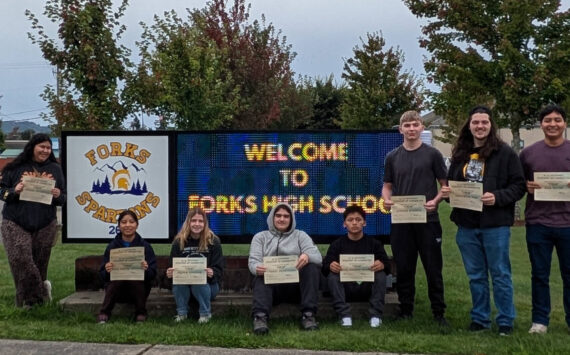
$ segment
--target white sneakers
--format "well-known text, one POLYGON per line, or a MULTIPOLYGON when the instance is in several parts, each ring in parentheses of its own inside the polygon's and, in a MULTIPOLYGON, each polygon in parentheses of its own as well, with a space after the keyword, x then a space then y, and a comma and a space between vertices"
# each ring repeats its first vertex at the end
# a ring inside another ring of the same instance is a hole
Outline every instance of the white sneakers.
POLYGON ((211 318, 211 315, 206 315, 208 316, 200 316, 198 320, 198 323, 201 324, 208 323, 211 318))
MULTIPOLYGON (((382 320, 378 317, 371 317, 369 323, 372 328, 377 328, 382 324, 382 320)), ((351 327, 352 325, 352 318, 350 317, 343 317, 340 322, 341 326, 344 327, 351 327)))
MULTIPOLYGON (((207 323, 211 319, 211 315, 207 315, 209 316, 200 316, 198 320, 198 323, 201 324, 207 323)), ((187 319, 187 315, 181 315, 179 314, 174 317, 174 322, 179 323, 184 321, 187 319)))
POLYGON ((352 325, 352 318, 350 317, 343 317, 341 320, 341 326, 344 327, 351 327, 352 325))
POLYGON ((532 325, 528 332, 530 334, 546 334, 547 332, 547 326, 544 325, 539 323, 532 323, 532 325))
POLYGON ((174 322, 179 323, 187 319, 187 315, 181 315, 179 314, 174 317, 174 322))
POLYGON ((371 317, 370 320, 370 326, 373 328, 377 328, 382 324, 382 320, 378 317, 371 317))
POLYGON ((52 300, 52 286, 50 281, 49 280, 45 280, 43 283, 46 290, 47 296, 48 301, 51 302, 52 300))

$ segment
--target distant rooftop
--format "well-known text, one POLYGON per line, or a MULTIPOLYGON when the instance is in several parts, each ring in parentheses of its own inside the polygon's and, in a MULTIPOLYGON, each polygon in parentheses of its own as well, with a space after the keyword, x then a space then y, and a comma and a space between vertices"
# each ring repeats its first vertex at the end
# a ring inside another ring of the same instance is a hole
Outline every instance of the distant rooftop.
POLYGON ((22 149, 5 149, 0 155, 0 159, 13 158, 14 158, 19 155, 22 151, 22 149))
POLYGON ((446 123, 442 116, 438 115, 437 115, 432 111, 422 116, 422 117, 424 121, 424 126, 428 128, 434 128, 444 126, 446 125, 446 123))

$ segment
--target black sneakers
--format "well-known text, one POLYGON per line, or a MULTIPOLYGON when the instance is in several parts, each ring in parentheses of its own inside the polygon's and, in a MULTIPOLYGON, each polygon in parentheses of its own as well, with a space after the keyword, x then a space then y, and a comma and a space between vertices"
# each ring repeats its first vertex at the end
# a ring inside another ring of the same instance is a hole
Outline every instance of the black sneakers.
POLYGON ((489 329, 480 324, 475 322, 471 322, 470 326, 469 326, 468 330, 472 332, 477 332, 489 329))
POLYGON ((400 311, 396 317, 397 322, 398 321, 405 320, 409 320, 413 318, 413 313, 409 312, 404 312, 400 311))
POLYGON ((259 335, 263 335, 268 334, 269 330, 267 322, 268 318, 266 314, 260 313, 258 313, 254 315, 253 324, 253 330, 254 334, 259 335))
POLYGON ((506 336, 511 335, 513 331, 513 327, 509 326, 502 325, 500 326, 499 327, 499 335, 502 336, 506 336))
POLYGON ((318 324, 314 315, 312 312, 304 312, 302 316, 301 323, 303 329, 309 331, 318 329, 318 324))
POLYGON ((434 316, 434 320, 440 327, 444 327, 446 328, 450 327, 450 325, 449 323, 443 315, 436 315, 434 316))

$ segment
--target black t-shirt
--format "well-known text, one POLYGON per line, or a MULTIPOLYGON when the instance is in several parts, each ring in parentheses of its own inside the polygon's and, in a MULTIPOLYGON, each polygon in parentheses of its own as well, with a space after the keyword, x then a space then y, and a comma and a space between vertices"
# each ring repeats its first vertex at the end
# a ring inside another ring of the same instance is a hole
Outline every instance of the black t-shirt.
MULTIPOLYGON (((482 183, 485 175, 485 161, 479 158, 479 152, 481 148, 473 148, 473 149, 470 155, 470 160, 464 165, 463 170, 463 177, 464 181, 466 181, 482 183)), ((464 222, 463 226, 469 228, 477 228, 480 226, 481 212, 477 211, 469 210, 463 210, 464 222)))
MULTIPOLYGON (((426 202, 432 200, 438 194, 437 180, 442 179, 446 179, 447 171, 442 154, 436 149, 423 143, 419 148, 411 151, 406 150, 402 145, 394 149, 386 156, 385 165, 384 182, 392 183, 392 195, 396 196, 411 195, 425 195, 426 202)), ((435 222, 439 221, 437 210, 433 212, 428 212, 427 217, 427 222, 435 222)))

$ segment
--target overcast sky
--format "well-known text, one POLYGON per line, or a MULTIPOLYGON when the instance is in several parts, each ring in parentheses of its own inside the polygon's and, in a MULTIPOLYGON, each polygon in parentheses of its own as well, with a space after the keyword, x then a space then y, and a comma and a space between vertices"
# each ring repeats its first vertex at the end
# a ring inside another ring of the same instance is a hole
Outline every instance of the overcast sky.
MULTIPOLYGON (((360 44, 359 37, 364 37, 367 33, 381 30, 389 46, 399 46, 406 54, 405 67, 423 75, 421 54, 417 40, 420 35, 420 23, 399 0, 251 0, 251 19, 259 19, 264 13, 268 22, 272 22, 287 38, 297 55, 293 63, 294 73, 314 77, 326 77, 331 74, 340 82, 344 58, 351 58, 353 46, 360 44)), ((56 85, 52 68, 43 58, 39 49, 26 37, 31 25, 23 13, 29 9, 38 16, 47 29, 51 24, 42 14, 44 1, 34 0, 1 0, 0 5, 0 21, 4 30, 0 37, 0 96, 0 118, 5 121, 16 120, 28 120, 38 117, 40 112, 45 110, 46 104, 39 96, 46 84, 56 85)), ((131 0, 125 15, 121 21, 127 25, 127 31, 123 38, 124 44, 137 52, 134 42, 140 38, 141 30, 140 21, 151 24, 154 14, 162 15, 164 11, 174 9, 181 16, 186 14, 186 8, 202 8, 207 1, 189 0, 131 0)), ((46 124, 36 119, 35 123, 46 124)))
MULTIPOLYGON (((306 75, 312 77, 326 77, 333 73, 335 79, 340 82, 344 58, 352 57, 354 45, 360 45, 360 37, 365 37, 367 32, 382 31, 388 46, 399 46, 405 55, 404 68, 421 76, 425 75, 422 63, 426 52, 420 49, 418 44, 421 22, 413 16, 400 0, 251 0, 251 19, 259 19, 264 13, 267 22, 272 22, 277 29, 281 29, 297 55, 293 63, 293 69, 297 75, 306 75)), ((0 0, 0 19, 3 29, 0 39, 0 96, 0 118, 5 121, 20 120, 30 120, 43 125, 47 124, 39 120, 34 120, 42 111, 46 112, 46 104, 39 96, 46 84, 56 85, 52 68, 43 58, 37 45, 33 45, 27 37, 30 25, 23 12, 28 8, 39 17, 42 24, 47 28, 56 28, 42 15, 44 0, 0 0)), ((154 15, 173 9, 182 17, 186 14, 186 8, 203 8, 206 0, 131 0, 125 15, 120 21, 128 26, 122 42, 136 53, 135 41, 139 39, 141 32, 140 21, 151 24, 154 15)), ((563 0, 567 5, 570 0, 563 0)))

